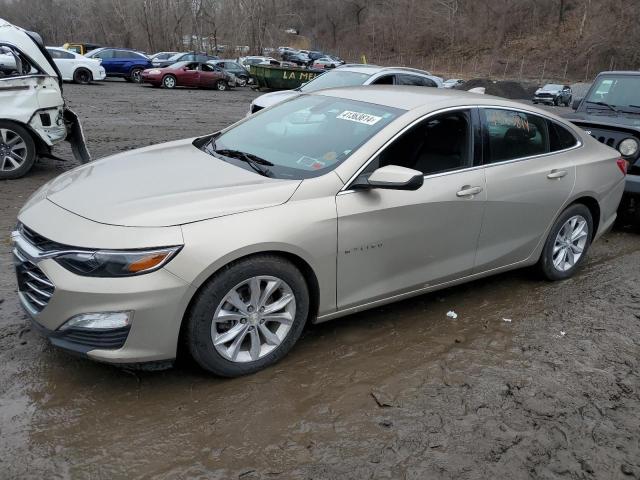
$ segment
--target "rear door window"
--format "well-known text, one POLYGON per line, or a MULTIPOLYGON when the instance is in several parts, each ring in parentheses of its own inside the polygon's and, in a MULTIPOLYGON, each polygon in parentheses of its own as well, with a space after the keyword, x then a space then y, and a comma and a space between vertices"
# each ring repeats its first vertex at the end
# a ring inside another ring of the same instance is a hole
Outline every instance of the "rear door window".
POLYGON ((432 87, 437 87, 437 84, 432 80, 428 78, 416 75, 406 74, 397 75, 399 85, 423 86, 432 87))
POLYGON ((394 83, 394 75, 385 75, 378 78, 372 82, 372 85, 393 85, 394 83))
POLYGON ((488 164, 549 153, 549 137, 547 120, 538 116, 515 110, 483 108, 480 112, 484 128, 487 150, 484 154, 484 163, 488 164))

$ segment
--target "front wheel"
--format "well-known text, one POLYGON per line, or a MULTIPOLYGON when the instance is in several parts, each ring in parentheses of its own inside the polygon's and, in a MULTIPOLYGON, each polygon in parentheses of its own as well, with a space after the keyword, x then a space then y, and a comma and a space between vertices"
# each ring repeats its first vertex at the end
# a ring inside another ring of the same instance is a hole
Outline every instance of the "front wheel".
POLYGON ((176 78, 172 75, 168 75, 164 77, 162 81, 162 85, 164 88, 171 89, 175 88, 177 84, 176 78))
POLYGON ((228 85, 226 81, 222 80, 216 82, 215 87, 218 91, 224 91, 228 89, 228 85))
POLYGON ((35 162, 36 154, 35 142, 28 131, 20 125, 5 121, 0 121, 0 180, 20 178, 26 174, 32 167, 35 162))
POLYGON ((550 280, 561 280, 571 277, 585 260, 593 235, 593 221, 591 213, 585 205, 576 204, 567 208, 558 218, 551 229, 540 258, 539 267, 545 277, 550 280))
POLYGON ((185 340, 193 359, 203 368, 217 375, 228 377, 233 377, 257 372, 278 361, 288 353, 301 335, 309 312, 309 293, 304 277, 294 265, 277 256, 265 255, 237 262, 227 267, 213 277, 203 286, 194 299, 186 321, 185 340))
POLYGON ((236 82, 238 87, 245 87, 248 83, 248 79, 245 77, 237 77, 237 81, 236 82))

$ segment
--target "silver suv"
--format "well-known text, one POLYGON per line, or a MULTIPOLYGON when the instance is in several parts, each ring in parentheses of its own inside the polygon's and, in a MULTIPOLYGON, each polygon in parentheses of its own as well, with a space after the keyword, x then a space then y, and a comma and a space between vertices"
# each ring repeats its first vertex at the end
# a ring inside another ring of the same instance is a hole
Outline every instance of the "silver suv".
POLYGON ((401 67, 382 67, 374 65, 358 64, 345 64, 321 75, 294 90, 286 90, 267 93, 257 98, 251 103, 249 113, 253 113, 302 93, 308 93, 323 89, 368 85, 394 85, 415 86, 436 87, 440 88, 444 85, 442 78, 432 75, 428 72, 416 69, 401 67))

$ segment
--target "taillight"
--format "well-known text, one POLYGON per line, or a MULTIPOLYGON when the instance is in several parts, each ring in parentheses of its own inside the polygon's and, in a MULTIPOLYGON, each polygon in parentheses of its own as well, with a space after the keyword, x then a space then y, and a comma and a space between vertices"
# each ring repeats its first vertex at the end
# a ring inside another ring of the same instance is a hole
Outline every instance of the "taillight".
POLYGON ((624 176, 625 175, 627 174, 627 170, 629 165, 628 161, 622 158, 618 158, 616 162, 618 167, 624 176))

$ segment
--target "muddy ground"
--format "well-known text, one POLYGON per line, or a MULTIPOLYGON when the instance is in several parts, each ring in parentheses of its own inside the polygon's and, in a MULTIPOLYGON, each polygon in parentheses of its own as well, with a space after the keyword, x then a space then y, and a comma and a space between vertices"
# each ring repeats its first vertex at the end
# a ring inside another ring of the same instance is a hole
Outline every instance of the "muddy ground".
MULTIPOLYGON (((509 273, 309 328, 293 352, 277 366, 250 377, 228 380, 215 379, 188 365, 157 373, 127 371, 75 358, 52 348, 31 329, 17 302, 8 237, 18 209, 35 188, 73 164, 46 160, 25 179, 0 183, 0 416, 0 478, 317 479, 478 479, 482 478, 601 479, 640 478, 640 238, 637 233, 614 230, 593 247, 587 266, 573 279, 559 283, 545 283, 528 270, 509 273), (459 314, 455 321, 445 315, 450 309, 459 314)), ((163 91, 115 81, 85 87, 65 86, 70 103, 82 117, 92 153, 97 157, 135 147, 210 132, 243 116, 254 94, 248 89, 225 92, 187 90, 163 91)))

